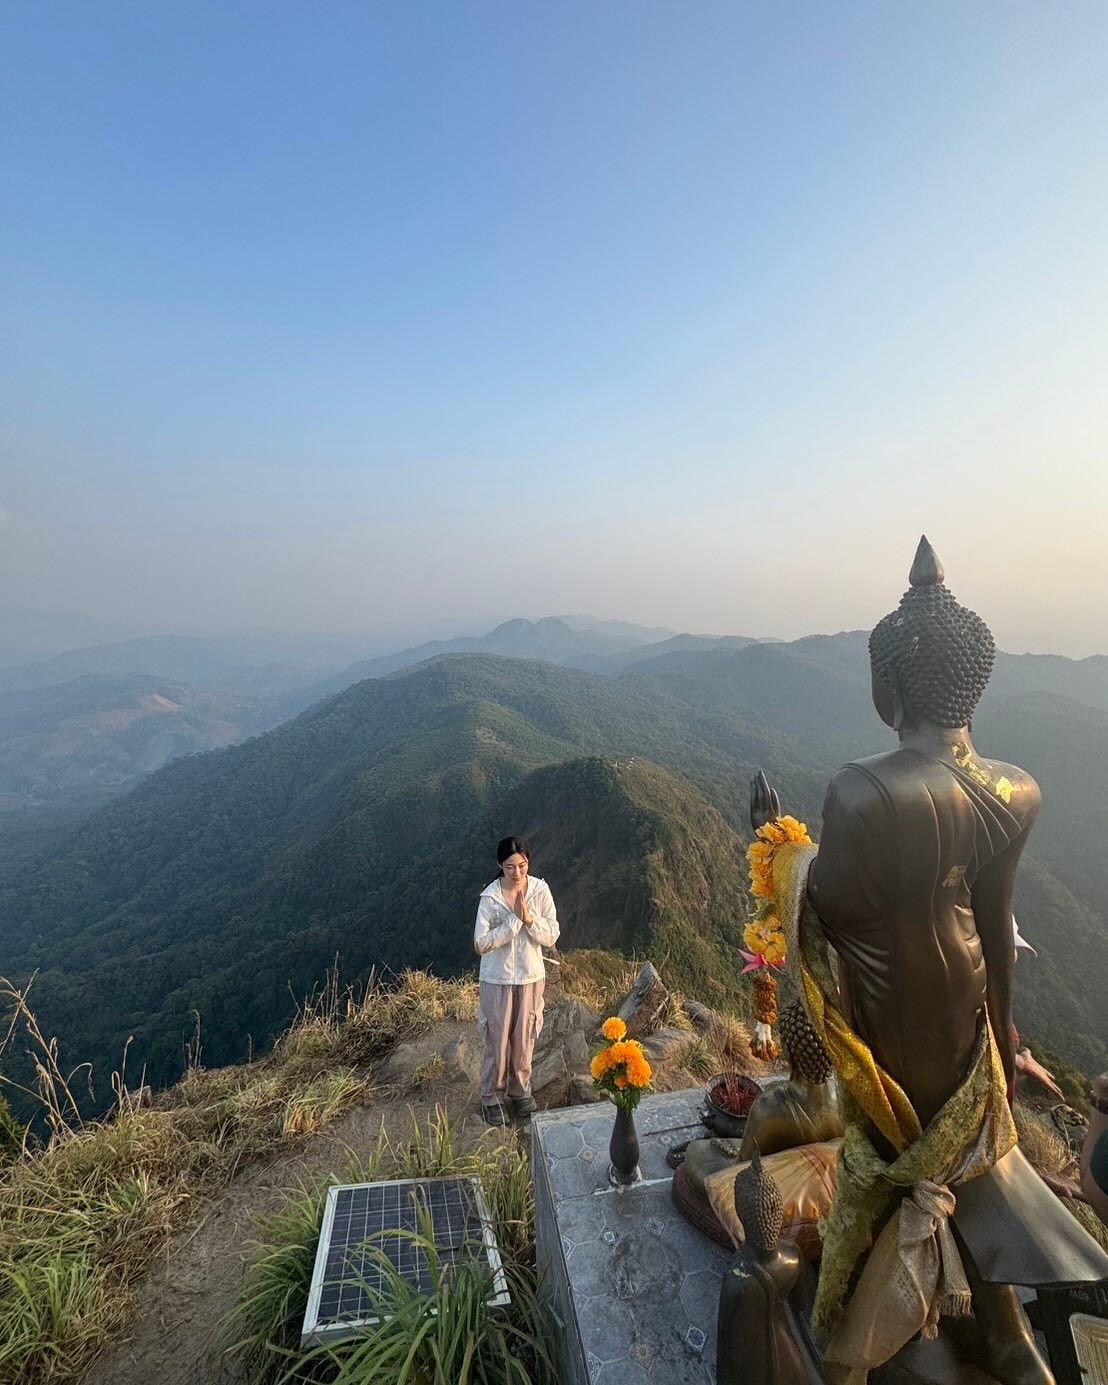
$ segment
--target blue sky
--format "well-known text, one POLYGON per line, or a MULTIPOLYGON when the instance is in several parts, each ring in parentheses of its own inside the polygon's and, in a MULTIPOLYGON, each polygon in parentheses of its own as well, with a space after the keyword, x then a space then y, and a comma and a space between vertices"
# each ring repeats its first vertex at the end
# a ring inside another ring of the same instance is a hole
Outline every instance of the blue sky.
POLYGON ((508 616, 582 609, 683 628, 786 636, 869 624, 897 601, 921 529, 944 556, 952 589, 989 619, 1005 646, 1083 654, 1106 649, 1108 399, 1108 10, 1093 4, 646 4, 104 4, 6 7, 0 27, 0 271, 5 330, 0 338, 0 603, 70 611, 141 628, 218 628, 246 624, 424 634, 474 628, 508 616))

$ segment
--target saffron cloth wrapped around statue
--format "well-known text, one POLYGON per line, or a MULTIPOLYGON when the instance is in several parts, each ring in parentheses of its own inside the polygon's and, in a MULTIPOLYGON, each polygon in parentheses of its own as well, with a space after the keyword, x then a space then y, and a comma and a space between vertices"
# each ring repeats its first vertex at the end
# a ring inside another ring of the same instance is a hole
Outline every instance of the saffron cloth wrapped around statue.
MULTIPOLYGON (((872 1369, 896 1359, 897 1380, 992 1380, 1003 1385, 1049 1385, 1054 1378, 1038 1350, 1013 1288, 1108 1278, 1108 1258, 1046 1187, 1019 1150, 1008 1100, 1014 1080, 1012 902, 1018 864, 1039 808, 1039 788, 1024 770, 977 755, 969 726, 991 672, 995 645, 985 623, 951 596, 935 553, 923 538, 900 606, 876 626, 870 640, 873 701, 880 716, 899 736, 898 748, 840 769, 827 790, 820 845, 790 839, 772 852, 772 918, 783 939, 785 962, 839 1078, 845 1125, 835 1196, 827 1222, 812 1324, 823 1343, 822 1372, 830 1385, 863 1385, 872 1369), (965 1319, 938 1339, 941 1319, 965 1319), (954 1339, 967 1373, 951 1366, 954 1339)), ((780 818, 778 797, 761 775, 751 791, 754 830, 780 818)))

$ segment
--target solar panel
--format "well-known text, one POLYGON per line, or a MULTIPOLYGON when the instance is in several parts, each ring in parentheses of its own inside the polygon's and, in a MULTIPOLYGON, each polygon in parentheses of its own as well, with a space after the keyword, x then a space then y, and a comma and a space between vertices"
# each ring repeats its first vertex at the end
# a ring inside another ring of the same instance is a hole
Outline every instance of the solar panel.
POLYGON ((494 1294, 489 1306, 504 1306, 510 1299, 490 1216, 478 1178, 400 1180, 334 1187, 328 1191, 300 1346, 337 1341, 379 1324, 378 1305, 387 1274, 381 1262, 382 1254, 408 1283, 425 1296, 432 1291, 431 1266, 427 1249, 409 1235, 380 1234, 392 1232, 424 1234, 428 1223, 440 1266, 452 1266, 466 1254, 483 1257, 493 1274, 494 1294))

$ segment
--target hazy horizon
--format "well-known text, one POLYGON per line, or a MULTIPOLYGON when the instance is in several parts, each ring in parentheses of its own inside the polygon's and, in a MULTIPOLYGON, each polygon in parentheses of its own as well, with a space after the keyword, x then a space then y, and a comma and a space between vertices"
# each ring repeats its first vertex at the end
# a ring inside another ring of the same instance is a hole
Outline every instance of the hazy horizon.
MULTIPOLYGON (((84 624, 71 612, 15 612, 0 606, 0 621, 10 614, 29 622, 36 616, 58 618, 74 629, 85 629, 89 638, 51 639, 48 623, 38 632, 42 648, 15 658, 8 655, 0 638, 0 668, 34 663, 83 648, 116 644, 149 637, 230 639, 260 634, 298 638, 341 641, 365 640, 367 658, 426 643, 484 636, 503 624, 520 619, 533 622, 551 618, 561 620, 587 619, 603 623, 640 625, 644 630, 667 631, 653 636, 659 640, 680 634, 713 639, 733 636, 787 642, 813 636, 831 636, 868 631, 869 626, 847 625, 822 630, 812 629, 784 635, 772 631, 671 627, 647 620, 638 621, 621 614, 597 615, 592 611, 515 613, 498 617, 478 618, 467 624, 396 629, 390 633, 379 630, 289 627, 277 625, 233 626, 176 625, 114 625, 109 622, 84 624)), ((1054 648, 1028 649, 1014 647, 997 640, 998 649, 1010 654, 1058 655, 1077 660, 1092 657, 1108 657, 1104 649, 1094 649, 1085 654, 1070 654, 1054 648)))
POLYGON ((920 532, 935 543, 955 595, 986 618, 1003 649, 1082 656, 1107 652, 1108 378, 1108 9, 1012 3, 742 7, 572 3, 541 11, 482 1, 458 7, 266 4, 124 7, 66 2, 6 14, 0 133, 10 214, 0 222, 7 332, 0 343, 0 593, 8 610, 71 612, 90 626, 133 631, 263 628, 366 634, 386 643, 481 632, 510 617, 580 611, 674 629, 783 638, 869 627, 899 600, 920 532))

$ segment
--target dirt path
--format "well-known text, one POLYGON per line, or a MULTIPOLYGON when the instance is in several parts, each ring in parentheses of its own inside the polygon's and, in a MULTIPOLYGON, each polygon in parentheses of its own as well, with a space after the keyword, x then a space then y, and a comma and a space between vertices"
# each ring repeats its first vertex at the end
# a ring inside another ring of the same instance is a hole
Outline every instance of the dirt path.
POLYGON ((350 1151, 364 1155, 374 1148, 382 1124, 394 1138, 410 1132, 413 1109, 421 1118, 439 1104, 446 1108, 461 1136, 459 1144, 462 1148, 484 1130, 469 1088, 437 1083, 418 1093, 418 1100, 375 1101, 350 1111, 326 1130, 289 1153, 248 1168, 216 1196, 199 1206, 190 1224, 180 1232, 138 1286, 125 1340, 103 1353, 85 1377, 85 1385, 208 1385, 216 1378, 213 1366, 214 1349, 222 1322, 233 1307, 253 1234, 253 1217, 279 1208, 285 1192, 302 1178, 344 1170, 350 1151))

